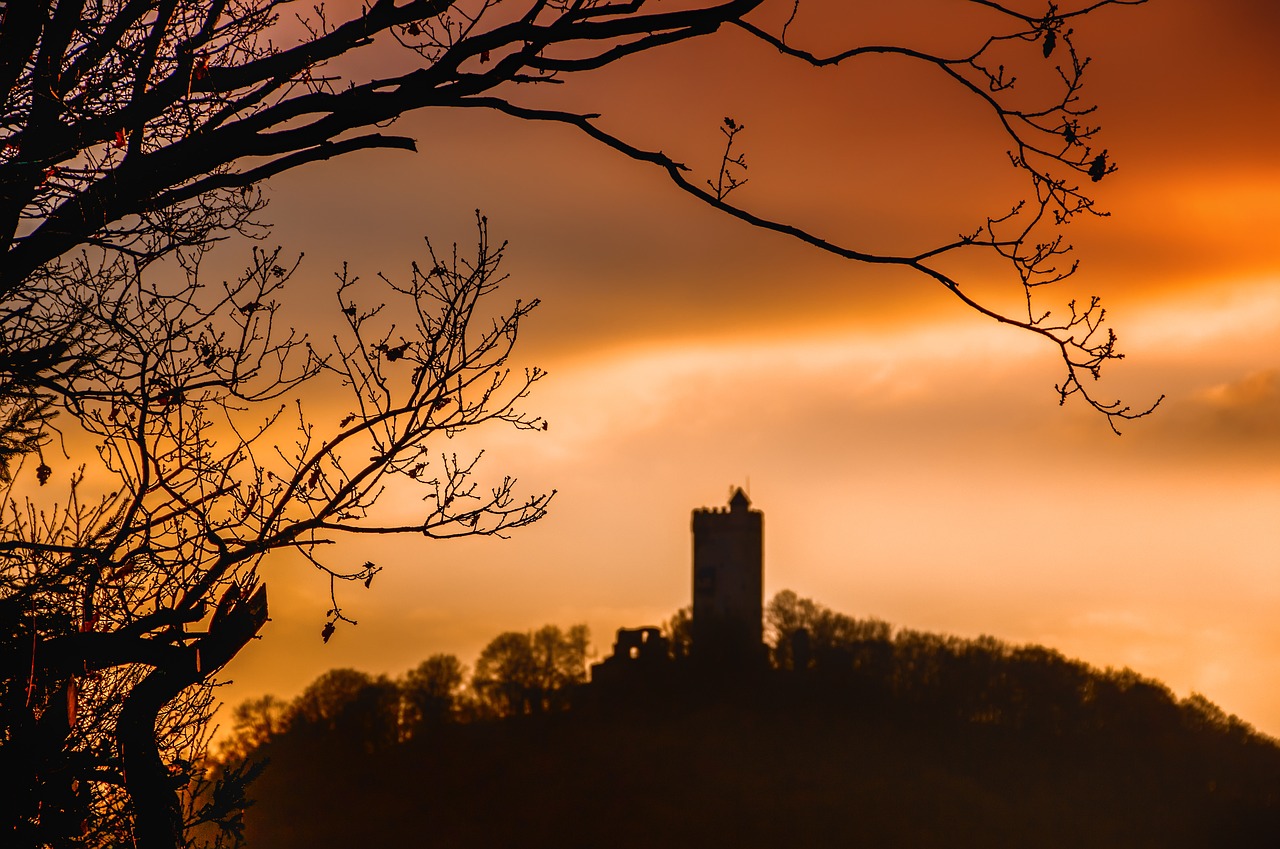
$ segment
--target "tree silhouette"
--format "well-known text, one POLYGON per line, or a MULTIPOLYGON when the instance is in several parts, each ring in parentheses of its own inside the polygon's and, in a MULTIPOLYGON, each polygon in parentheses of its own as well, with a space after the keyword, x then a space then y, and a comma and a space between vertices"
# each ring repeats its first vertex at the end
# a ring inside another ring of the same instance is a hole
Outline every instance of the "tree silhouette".
MULTIPOLYGON (((765 25, 780 12, 764 0, 730 0, 659 8, 654 2, 590 0, 376 0, 336 22, 320 7, 300 18, 301 34, 281 31, 279 17, 291 11, 283 0, 65 0, 55 4, 10 3, 0 28, 0 299, 56 279, 69 253, 87 245, 145 264, 168 254, 205 247, 225 233, 252 229, 263 204, 259 182, 297 166, 373 148, 415 149, 414 139, 383 133, 381 126, 407 111, 439 107, 491 109, 519 119, 559 123, 658 171, 695 199, 756 227, 777 231, 852 261, 912 268, 982 315, 1039 335, 1057 347, 1063 360, 1062 399, 1078 394, 1114 422, 1146 413, 1091 396, 1089 385, 1104 363, 1119 356, 1098 301, 1046 310, 1033 295, 1076 270, 1058 228, 1078 216, 1099 214, 1081 182, 1097 182, 1116 170, 1114 162, 1095 148, 1090 106, 1080 100, 1087 61, 1075 48, 1072 23, 1107 6, 1141 5, 1146 0, 1092 0, 1069 8, 1050 2, 1037 14, 992 0, 969 0, 992 18, 993 30, 950 56, 901 45, 860 43, 821 57, 788 39, 788 28, 798 15, 821 14, 794 2, 782 27, 765 25), (1025 178, 1021 198, 957 224, 958 238, 903 254, 831 241, 819 232, 735 203, 746 180, 739 122, 725 118, 726 145, 718 178, 702 180, 670 154, 631 143, 590 114, 546 108, 530 92, 650 51, 731 29, 806 66, 827 67, 889 56, 925 67, 945 79, 1006 138, 1011 163, 1025 178), (1005 263, 1026 307, 1009 311, 968 291, 940 263, 970 253, 992 255, 1005 263), (353 76, 346 58, 379 55, 382 72, 370 79, 353 76)), ((41 353, 46 366, 60 359, 55 345, 41 353)))
POLYGON ((232 713, 232 724, 229 737, 219 751, 222 762, 234 762, 246 760, 286 729, 290 718, 289 704, 272 695, 265 695, 260 697, 247 700, 236 706, 232 713))
POLYGON ((334 669, 317 678, 293 702, 285 719, 289 731, 310 741, 331 745, 346 745, 369 751, 388 748, 399 741, 400 692, 398 686, 384 676, 375 677, 352 669, 334 669))
POLYGON ((585 625, 576 625, 563 632, 558 626, 548 625, 530 633, 506 632, 497 636, 483 649, 476 662, 472 683, 473 690, 491 715, 508 717, 543 713, 566 709, 574 687, 586 681, 586 666, 589 650, 589 634, 585 625))
POLYGON ((500 280, 501 247, 492 247, 480 218, 475 258, 429 256, 403 283, 384 277, 364 282, 344 271, 338 275, 333 309, 346 326, 326 353, 276 323, 277 297, 293 274, 276 253, 258 251, 242 279, 213 291, 200 287, 194 268, 169 283, 150 283, 121 261, 90 269, 34 299, 11 325, 15 339, 61 315, 80 316, 76 333, 66 336, 64 360, 77 363, 61 388, 63 402, 85 434, 66 443, 97 454, 98 481, 83 467, 58 470, 64 497, 40 502, 22 497, 20 468, 1 492, 5 519, 0 528, 0 621, 4 625, 0 702, 5 772, 21 789, 4 797, 4 827, 16 838, 34 843, 72 839, 87 822, 97 836, 128 834, 141 846, 175 845, 208 815, 235 813, 195 806, 194 795, 181 796, 207 741, 213 676, 258 633, 268 615, 263 571, 270 554, 286 550, 306 559, 331 582, 332 609, 318 634, 328 640, 345 617, 335 588, 342 581, 370 584, 381 567, 372 562, 333 563, 321 554, 336 538, 402 532, 432 538, 501 534, 540 519, 551 496, 517 496, 510 477, 483 484, 475 460, 437 452, 437 439, 489 423, 539 430, 545 423, 516 408, 541 371, 512 375, 507 360, 534 301, 497 312, 488 304, 500 280), (301 401, 279 401, 308 387, 327 388, 330 402, 346 393, 351 413, 312 418, 301 401), (382 520, 376 505, 389 489, 422 506, 417 518, 382 520))
POLYGON ((661 627, 661 633, 666 639, 672 659, 679 660, 686 660, 692 656, 692 605, 687 605, 674 613, 661 627))
POLYGON ((765 621, 772 662, 775 668, 786 670, 800 670, 830 662, 833 655, 839 654, 854 663, 853 653, 870 645, 886 645, 892 635, 889 624, 877 619, 861 620, 833 611, 810 599, 800 598, 794 591, 784 590, 777 593, 765 607, 765 621), (805 660, 797 658, 795 648, 798 635, 802 635, 805 660))
POLYGON ((454 718, 459 709, 461 694, 466 682, 466 669, 454 655, 437 654, 429 657, 407 673, 401 683, 402 704, 402 735, 411 738, 454 718))

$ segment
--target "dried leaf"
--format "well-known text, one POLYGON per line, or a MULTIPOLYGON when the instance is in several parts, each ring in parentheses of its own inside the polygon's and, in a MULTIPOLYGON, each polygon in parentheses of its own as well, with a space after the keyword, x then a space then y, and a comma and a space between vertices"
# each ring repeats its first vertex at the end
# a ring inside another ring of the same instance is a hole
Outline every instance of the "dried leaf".
POLYGON ((331 621, 325 624, 321 634, 323 642, 327 643, 335 632, 335 623, 331 621))
POLYGON ((184 391, 180 388, 174 388, 162 392, 157 398, 157 402, 166 408, 178 403, 181 403, 184 399, 184 391))
POLYGON ((1089 169, 1089 174, 1092 181, 1097 182, 1101 180, 1107 171, 1106 151, 1102 151, 1092 162, 1089 169))

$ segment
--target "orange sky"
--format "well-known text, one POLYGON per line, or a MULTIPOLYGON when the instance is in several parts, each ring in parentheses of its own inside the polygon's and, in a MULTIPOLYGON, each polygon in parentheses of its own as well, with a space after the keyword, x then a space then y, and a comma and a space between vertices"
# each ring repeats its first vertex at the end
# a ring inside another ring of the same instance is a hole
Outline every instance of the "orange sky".
MULTIPOLYGON (((1112 367, 1105 389, 1138 405, 1167 394, 1159 413, 1113 436, 1099 415, 1055 403, 1056 353, 1034 338, 991 324, 916 277, 842 262, 705 210, 650 171, 557 126, 530 127, 500 115, 431 113, 405 117, 395 129, 418 137, 420 153, 368 153, 285 176, 270 184, 272 241, 307 254, 305 277, 321 290, 344 259, 361 274, 403 272, 428 234, 436 244, 472 242, 471 209, 482 208, 497 239, 509 239, 509 294, 543 298, 521 341, 525 359, 552 371, 526 405, 552 422, 548 433, 479 433, 492 472, 517 474, 527 488, 560 490, 547 520, 507 541, 389 542, 376 555, 389 570, 345 600, 360 624, 321 644, 328 583, 283 558, 268 568, 273 622, 229 669, 228 703, 266 692, 290 698, 322 671, 342 665, 398 675, 434 651, 456 652, 466 663, 499 631, 587 621, 603 654, 616 627, 655 623, 689 602, 689 510, 724 503, 731 484, 745 484, 766 517, 766 596, 787 587, 850 615, 880 617, 900 626, 1048 645, 1101 666, 1130 666, 1186 695, 1196 690, 1272 735, 1280 731, 1280 400, 1280 263, 1273 251, 1280 228, 1280 55, 1280 5, 1264 0, 1154 0, 1145 7, 1104 10, 1077 35, 1094 61, 1086 91, 1119 169, 1096 190, 1112 218, 1069 228, 1084 269, 1055 299, 1104 294, 1128 360, 1112 367)), ((602 112, 604 124, 709 174, 719 158, 717 124, 726 113, 744 123, 751 182, 735 198, 856 245, 893 251, 952 236, 1008 203, 1004 144, 943 84, 892 61, 805 72, 734 32, 640 59, 543 96, 602 112)), ((879 40, 907 31, 900 22, 854 16, 845 0, 805 0, 792 39, 821 51, 847 39, 879 40)), ((920 45, 937 46, 965 28, 942 14, 955 0, 899 5, 920 45)), ((302 289, 296 309, 301 324, 312 292, 302 289)))

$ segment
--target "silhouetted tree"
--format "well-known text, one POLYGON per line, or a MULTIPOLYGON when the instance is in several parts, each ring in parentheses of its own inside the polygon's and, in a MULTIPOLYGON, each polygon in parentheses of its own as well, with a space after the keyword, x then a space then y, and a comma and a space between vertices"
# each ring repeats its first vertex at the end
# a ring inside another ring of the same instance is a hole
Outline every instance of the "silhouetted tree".
POLYGON ((286 720, 288 733, 310 740, 319 740, 328 745, 350 746, 367 751, 386 749, 399 742, 400 691, 397 685, 385 676, 373 676, 351 669, 338 669, 329 671, 312 682, 291 705, 286 720))
MULTIPOLYGON (((750 225, 779 232, 851 261, 902 266, 930 278, 973 310, 1046 338, 1060 351, 1063 363, 1062 397, 1079 394, 1114 421, 1143 413, 1093 399, 1088 386, 1104 362, 1118 356, 1098 303, 1049 312, 1032 304, 1040 288, 1075 271, 1057 226, 1097 211, 1085 187, 1115 171, 1114 159, 1094 146, 1097 131, 1080 96, 1088 61, 1075 50, 1072 22, 1108 6, 1139 5, 1146 0, 1092 0, 1071 8, 1052 2, 1034 14, 994 0, 970 0, 969 6, 987 16, 993 29, 948 55, 904 45, 854 44, 820 57, 788 37, 796 16, 823 13, 797 3, 733 0, 657 8, 654 3, 595 0, 376 0, 333 21, 320 5, 286 31, 278 18, 293 8, 279 0, 60 0, 55 3, 9 3, 0 30, 0 301, 49 285, 68 270, 69 257, 85 246, 144 265, 169 254, 198 252, 228 232, 251 231, 263 205, 259 182, 301 165, 374 148, 415 149, 415 140, 380 130, 406 111, 443 107, 493 110, 523 120, 559 123, 656 170, 685 193, 750 225), (642 147, 610 131, 597 115, 550 108, 528 91, 721 30, 732 30, 764 51, 813 67, 862 63, 889 56, 940 75, 1005 137, 1011 163, 1025 178, 1020 196, 1001 209, 976 211, 953 229, 962 236, 900 254, 871 246, 838 244, 804 227, 737 204, 745 168, 738 121, 724 119, 726 146, 718 178, 704 180, 662 149, 642 147), (1007 263, 1011 284, 1025 294, 1026 308, 1008 311, 963 288, 942 263, 973 252, 1007 263), (355 74, 365 56, 378 66, 368 78, 355 74)), ((0 370, 12 374, 37 367, 57 392, 60 352, 52 334, 34 360, 0 352, 0 370)))
POLYGON ((437 654, 429 657, 405 675, 400 683, 402 703, 402 736, 415 737, 427 729, 439 725, 455 717, 466 682, 466 669, 454 655, 437 654))
POLYGON ((540 695, 537 691, 537 669, 528 633, 503 632, 487 644, 477 660, 472 682, 472 687, 481 703, 497 716, 511 716, 533 712, 540 695))
POLYGON ((860 620, 831 610, 813 600, 798 597, 792 590, 782 590, 767 603, 765 611, 766 639, 769 645, 772 663, 778 669, 796 669, 793 647, 798 633, 803 632, 808 658, 808 666, 824 665, 828 668, 842 661, 851 668, 857 665, 856 655, 868 644, 887 644, 893 632, 888 623, 875 619, 860 620))
POLYGON ((195 266, 170 281, 150 282, 122 260, 67 275, 58 287, 35 294, 6 326, 8 340, 41 345, 37 328, 76 317, 78 323, 61 344, 70 363, 60 397, 84 435, 67 435, 67 449, 96 453, 100 467, 58 471, 62 499, 38 498, 51 475, 44 460, 33 476, 14 472, 0 491, 5 520, 0 527, 0 624, 4 625, 0 701, 3 771, 21 790, 3 797, 3 824, 13 838, 37 843, 75 838, 85 822, 95 835, 136 834, 140 846, 174 845, 209 812, 179 794, 206 744, 212 677, 259 631, 267 616, 266 590, 260 578, 268 555, 283 548, 304 556, 331 584, 332 607, 319 635, 328 640, 344 619, 335 586, 344 580, 370 584, 380 567, 372 562, 332 563, 320 554, 336 537, 401 533, 436 538, 504 533, 541 518, 550 496, 517 497, 510 477, 481 488, 475 461, 435 452, 438 438, 493 421, 530 430, 544 425, 515 407, 542 372, 512 376, 507 362, 522 322, 536 301, 495 313, 487 304, 498 283, 502 248, 491 247, 481 218, 475 258, 429 256, 403 283, 384 278, 364 283, 344 271, 338 276, 333 310, 345 326, 327 354, 277 324, 277 295, 295 271, 280 264, 278 252, 257 252, 243 278, 212 291, 199 285, 195 266), (349 412, 310 417, 301 401, 285 407, 277 399, 329 382, 329 404, 347 392, 349 412), (388 523, 375 506, 387 488, 416 495, 420 516, 388 523))
POLYGON ((559 710, 568 708, 573 689, 587 681, 587 665, 591 655, 589 628, 584 624, 576 624, 563 631, 558 626, 546 625, 531 634, 531 643, 543 693, 542 710, 559 710))
POLYGON ((692 653, 692 605, 678 609, 661 627, 661 633, 666 638, 670 655, 674 660, 682 660, 690 658, 692 653))
POLYGON ((287 729, 290 713, 289 704, 271 694, 247 700, 236 706, 232 713, 232 723, 229 735, 220 750, 220 760, 225 763, 247 760, 255 752, 273 740, 287 729))
POLYGON ((484 706, 495 716, 517 716, 560 710, 568 707, 573 688, 586 681, 590 633, 585 625, 574 625, 565 632, 553 624, 531 632, 505 632, 490 642, 477 659, 472 682, 473 689, 484 706))
POLYGON ((1084 664, 1066 658, 1056 651, 1037 646, 1023 646, 1001 654, 1008 671, 998 677, 989 674, 991 694, 988 700, 1005 706, 1005 724, 1031 730, 1047 736, 1061 736, 1078 732, 1082 723, 1083 706, 1091 671, 1084 664))
POLYGON ((1160 739, 1182 723, 1173 693, 1163 683, 1142 677, 1132 670, 1126 668, 1121 670, 1106 670, 1105 674, 1093 676, 1086 691, 1086 704, 1095 718, 1095 731, 1124 738, 1145 738, 1160 739))

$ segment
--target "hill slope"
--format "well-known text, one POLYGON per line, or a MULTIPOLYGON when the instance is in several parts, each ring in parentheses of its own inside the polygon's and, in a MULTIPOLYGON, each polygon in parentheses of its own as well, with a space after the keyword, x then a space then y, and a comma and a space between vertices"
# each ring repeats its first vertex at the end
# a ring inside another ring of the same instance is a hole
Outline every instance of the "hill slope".
POLYGON ((1159 727, 1051 734, 982 723, 941 721, 925 712, 884 704, 885 710, 865 710, 840 691, 783 680, 735 697, 675 693, 638 705, 483 723, 445 725, 425 737, 372 753, 355 740, 284 737, 266 747, 273 764, 252 788, 258 803, 248 812, 249 847, 379 846, 396 847, 841 847, 1058 848, 1280 847, 1280 749, 1264 738, 1220 728, 1191 732, 1159 727))

